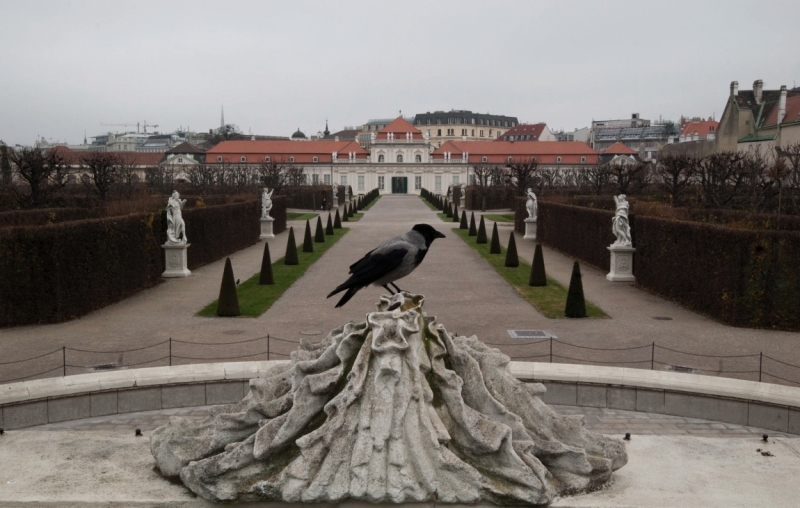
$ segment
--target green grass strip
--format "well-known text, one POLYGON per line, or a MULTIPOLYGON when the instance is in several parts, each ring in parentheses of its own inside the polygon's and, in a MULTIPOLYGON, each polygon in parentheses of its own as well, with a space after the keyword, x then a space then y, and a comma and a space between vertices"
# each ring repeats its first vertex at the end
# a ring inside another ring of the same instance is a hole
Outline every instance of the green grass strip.
POLYGON ((507 213, 505 214, 484 214, 483 216, 486 220, 490 220, 495 222, 499 222, 512 223, 515 221, 515 213, 507 213))
POLYGON ((380 198, 381 196, 379 195, 376 199, 363 208, 363 211, 368 211, 371 207, 375 205, 380 198))
MULTIPOLYGON (((567 295, 567 288, 548 276, 547 281, 548 285, 543 287, 532 287, 528 285, 531 267, 520 258, 520 266, 515 268, 508 268, 504 266, 506 249, 501 246, 501 254, 489 254, 490 244, 477 244, 474 237, 468 237, 468 231, 454 228, 453 232, 459 236, 471 247, 475 250, 530 303, 542 314, 549 319, 566 318, 564 314, 567 295)), ((594 318, 605 318, 609 317, 599 307, 587 300, 586 305, 587 317, 594 318)))
MULTIPOLYGON (((300 237, 301 241, 298 250, 299 265, 290 266, 285 265, 282 257, 274 262, 272 266, 275 283, 274 285, 258 285, 260 273, 258 272, 250 278, 237 286, 237 294, 241 313, 241 317, 258 317, 268 310, 295 281, 302 277, 308 268, 315 262, 344 235, 348 232, 348 228, 334 229, 334 236, 325 236, 325 243, 314 243, 314 253, 302 253, 302 233, 300 237)), ((216 317, 217 299, 196 313, 202 317, 216 317)))
POLYGON ((310 220, 317 217, 318 215, 317 213, 293 212, 287 212, 287 221, 300 220, 310 220))

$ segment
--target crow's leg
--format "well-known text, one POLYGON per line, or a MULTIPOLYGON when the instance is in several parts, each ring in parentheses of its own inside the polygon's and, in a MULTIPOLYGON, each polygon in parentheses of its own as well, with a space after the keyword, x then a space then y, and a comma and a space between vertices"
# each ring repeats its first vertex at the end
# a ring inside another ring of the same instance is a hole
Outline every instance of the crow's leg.
POLYGON ((395 288, 398 293, 402 291, 395 283, 392 282, 388 284, 390 284, 395 288))
POLYGON ((387 286, 389 285, 383 285, 384 288, 388 291, 389 291, 390 295, 394 295, 395 293, 387 286))

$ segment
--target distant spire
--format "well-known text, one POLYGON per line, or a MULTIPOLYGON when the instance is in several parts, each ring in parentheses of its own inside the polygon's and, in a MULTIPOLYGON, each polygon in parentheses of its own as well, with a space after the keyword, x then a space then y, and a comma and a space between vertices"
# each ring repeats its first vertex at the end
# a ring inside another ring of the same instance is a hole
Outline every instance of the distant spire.
POLYGON ((324 136, 326 136, 327 137, 330 133, 328 126, 328 120, 326 117, 326 124, 324 132, 323 131, 324 136))
POLYGON ((221 120, 220 131, 223 132, 224 132, 225 128, 224 113, 224 106, 225 105, 221 106, 221 120))

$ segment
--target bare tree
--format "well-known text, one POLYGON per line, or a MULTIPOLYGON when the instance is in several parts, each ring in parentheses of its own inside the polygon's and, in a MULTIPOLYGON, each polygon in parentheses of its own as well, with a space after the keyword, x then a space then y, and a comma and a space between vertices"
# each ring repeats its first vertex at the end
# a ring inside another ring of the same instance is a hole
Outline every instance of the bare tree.
POLYGON ((478 164, 473 168, 472 181, 481 200, 481 210, 485 212, 488 192, 500 168, 485 164, 478 164))
POLYGON ((746 177, 747 199, 751 211, 756 212, 761 212, 768 208, 774 200, 778 193, 777 187, 775 179, 770 176, 770 170, 775 162, 774 149, 770 149, 770 153, 763 153, 760 146, 757 146, 746 153, 744 161, 746 177))
POLYGON ((599 166, 589 166, 584 170, 582 175, 583 179, 583 183, 591 189, 598 195, 608 188, 611 182, 612 174, 607 165, 603 165, 599 166))
POLYGON ((53 197, 55 193, 66 185, 66 178, 69 168, 64 158, 55 150, 45 150, 38 148, 22 148, 18 150, 8 150, 8 157, 14 172, 23 183, 22 186, 11 186, 17 201, 25 207, 37 207, 44 204, 53 197))
POLYGON ((12 170, 11 165, 9 161, 8 152, 11 150, 4 144, 0 143, 0 182, 5 185, 11 185, 12 181, 12 170))
POLYGON ((172 190, 175 173, 174 168, 169 165, 165 166, 154 166, 145 168, 145 180, 146 184, 162 192, 169 192, 172 190))
POLYGON ((508 183, 513 189, 514 195, 519 196, 525 196, 527 188, 534 186, 534 178, 539 168, 538 163, 535 159, 518 158, 508 165, 508 183))
POLYGON ((187 169, 186 172, 189 181, 198 191, 202 195, 218 184, 221 175, 223 178, 227 170, 227 163, 222 162, 215 164, 200 164, 194 165, 187 169))
POLYGON ((681 198, 689 187, 696 173, 698 161, 694 158, 686 155, 668 155, 660 158, 654 168, 654 177, 657 183, 665 192, 669 194, 672 207, 677 207, 681 200, 681 198))
POLYGON ((286 185, 293 186, 298 186, 306 184, 306 176, 304 171, 302 167, 290 166, 285 169, 285 181, 286 185))
POLYGON ((119 193, 124 197, 129 198, 132 196, 137 184, 140 182, 140 171, 141 171, 129 154, 120 154, 118 180, 118 184, 117 185, 119 193))
POLYGON ((641 189, 645 185, 648 167, 647 163, 638 162, 634 164, 606 164, 607 169, 610 173, 610 180, 616 187, 615 191, 620 194, 629 194, 635 188, 641 189))
POLYGON ((728 151, 712 154, 701 159, 699 166, 699 174, 703 200, 707 207, 724 208, 730 205, 742 192, 747 176, 747 169, 745 165, 745 157, 742 153, 728 151))
POLYGON ((800 141, 777 150, 779 156, 783 161, 786 170, 786 174, 783 180, 787 191, 787 198, 794 214, 800 214, 800 141))
POLYGON ((280 195, 283 187, 286 181, 285 165, 281 162, 270 160, 270 162, 262 162, 257 169, 259 178, 262 184, 267 187, 274 190, 274 195, 280 195))
POLYGON ((91 191, 98 195, 101 201, 105 201, 109 196, 113 189, 119 181, 121 161, 120 155, 114 152, 87 152, 80 157, 80 169, 90 175, 90 179, 84 180, 84 185, 91 191))

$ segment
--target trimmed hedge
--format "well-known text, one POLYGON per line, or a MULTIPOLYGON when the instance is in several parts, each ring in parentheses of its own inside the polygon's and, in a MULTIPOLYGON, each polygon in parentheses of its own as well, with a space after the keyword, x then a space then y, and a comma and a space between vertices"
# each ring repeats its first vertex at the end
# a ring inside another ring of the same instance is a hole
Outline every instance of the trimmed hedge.
MULTIPOLYGON (((730 325, 800 330, 800 314, 797 310, 797 296, 800 292, 800 232, 738 229, 719 225, 632 215, 630 219, 635 251, 634 269, 637 285, 730 325)), ((613 212, 541 201, 538 208, 538 237, 541 242, 572 257, 605 271, 609 268, 610 254, 607 248, 615 239, 611 231, 613 212)), ((524 233, 525 198, 517 198, 515 230, 524 233)))
MULTIPOLYGON (((0 228, 0 327, 63 321, 77 317, 125 298, 140 290, 158 284, 164 269, 164 253, 161 247, 166 241, 166 219, 163 213, 137 214, 99 219, 76 220, 49 225, 0 228)), ((256 243, 260 234, 260 201, 227 204, 183 210, 190 245, 188 255, 190 270, 202 266, 256 243)), ((286 198, 275 195, 271 215, 276 218, 273 227, 276 234, 286 230, 286 198)))
POLYGON ((0 227, 31 226, 35 226, 100 217, 100 209, 72 208, 50 208, 48 209, 16 210, 0 212, 0 227))
MULTIPOLYGON (((332 206, 333 191, 331 185, 306 185, 304 186, 284 186, 282 192, 287 196, 287 204, 288 208, 315 210, 320 210, 322 205, 323 198, 326 199, 328 206, 332 206)), ((344 188, 340 185, 341 191, 339 204, 343 204, 344 188)))
POLYGON ((0 231, 0 326, 6 327, 27 324, 56 322, 71 319, 111 304, 159 282, 164 268, 164 254, 161 248, 164 226, 161 214, 138 214, 129 216, 66 222, 59 224, 5 228, 0 231))
MULTIPOLYGON (((510 208, 514 207, 515 198, 513 189, 505 186, 499 186, 495 187, 489 187, 486 191, 486 210, 492 210, 510 208)), ((468 210, 481 210, 482 198, 479 190, 475 185, 466 187, 465 206, 468 210)))

